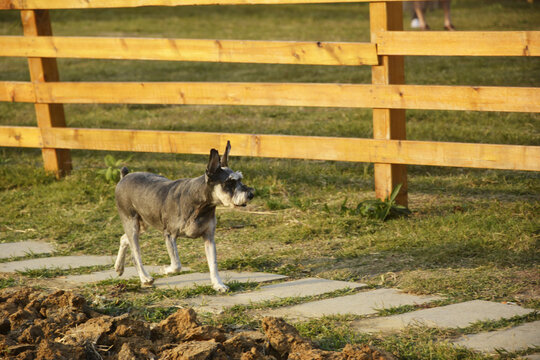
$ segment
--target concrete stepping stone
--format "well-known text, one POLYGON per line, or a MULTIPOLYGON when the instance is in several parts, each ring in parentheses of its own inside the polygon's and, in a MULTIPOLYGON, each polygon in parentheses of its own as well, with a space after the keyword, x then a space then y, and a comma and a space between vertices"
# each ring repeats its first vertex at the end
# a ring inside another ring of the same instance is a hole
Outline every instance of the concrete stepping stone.
POLYGON ((59 268, 64 269, 76 268, 88 266, 109 265, 113 264, 115 259, 111 256, 96 256, 84 255, 82 256, 66 256, 42 258, 10 262, 0 264, 0 272, 11 272, 42 269, 44 268, 49 269, 59 268))
POLYGON ((293 319, 312 318, 321 317, 327 315, 342 315, 346 314, 363 315, 369 315, 376 314, 378 309, 388 308, 406 305, 418 305, 442 299, 437 296, 419 296, 404 293, 396 289, 378 289, 370 291, 361 292, 351 295, 312 302, 274 310, 269 313, 270 316, 285 316, 293 319))
POLYGON ((396 315, 371 319, 365 319, 354 322, 353 325, 358 331, 366 332, 389 331, 398 331, 410 325, 422 325, 434 327, 449 328, 461 328, 466 327, 477 321, 496 320, 525 315, 534 311, 534 310, 522 308, 516 305, 505 304, 480 300, 475 300, 462 303, 427 309, 396 315))
POLYGON ((531 348, 540 347, 540 320, 527 323, 511 328, 503 330, 487 332, 469 335, 464 336, 453 344, 469 348, 481 352, 494 353, 498 350, 504 350, 510 352, 514 352, 531 348))
POLYGON ((200 310, 215 313, 222 312, 224 308, 236 305, 246 305, 259 302, 277 300, 292 297, 300 297, 313 296, 348 288, 356 288, 368 286, 364 284, 341 281, 337 281, 315 278, 308 278, 299 280, 263 286, 256 290, 251 292, 236 294, 229 296, 204 296, 186 300, 188 304, 200 310))
MULTIPOLYGON (((138 278, 138 274, 136 268, 133 266, 129 267, 125 267, 123 275, 119 277, 114 269, 96 272, 90 274, 74 275, 70 275, 60 280, 68 281, 67 282, 82 284, 87 283, 97 282, 105 280, 114 279, 125 279, 138 278)), ((146 265, 145 268, 149 274, 160 274, 161 266, 150 266, 146 265)), ((182 272, 190 271, 190 269, 186 267, 182 267, 182 272)))
MULTIPOLYGON (((211 285, 210 277, 209 273, 193 273, 189 274, 185 274, 157 279, 154 283, 155 288, 172 288, 177 289, 193 287, 195 285, 211 285)), ((224 283, 236 281, 242 283, 249 282, 267 282, 287 278, 287 276, 260 272, 245 272, 219 271, 220 275, 224 283)))
POLYGON ((5 258, 18 257, 26 256, 30 254, 36 254, 51 253, 54 251, 54 247, 49 243, 33 241, 24 241, 22 242, 6 243, 0 244, 0 258, 5 259, 5 258))

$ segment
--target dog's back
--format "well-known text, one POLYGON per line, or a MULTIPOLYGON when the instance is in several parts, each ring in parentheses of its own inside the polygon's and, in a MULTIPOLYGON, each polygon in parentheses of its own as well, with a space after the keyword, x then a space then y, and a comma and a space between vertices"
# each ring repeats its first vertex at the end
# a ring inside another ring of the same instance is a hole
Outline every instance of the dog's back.
POLYGON ((160 230, 161 224, 160 214, 164 203, 174 182, 162 176, 150 173, 142 172, 135 172, 124 175, 117 185, 115 192, 116 202, 121 218, 132 218, 139 215, 145 223, 156 227, 160 230))

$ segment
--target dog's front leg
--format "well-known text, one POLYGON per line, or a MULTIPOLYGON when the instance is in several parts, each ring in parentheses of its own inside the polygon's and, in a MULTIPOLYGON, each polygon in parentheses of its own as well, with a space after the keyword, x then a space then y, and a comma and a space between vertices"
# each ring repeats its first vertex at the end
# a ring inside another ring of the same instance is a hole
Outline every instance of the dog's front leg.
POLYGON ((205 243, 205 250, 210 273, 211 282, 214 289, 220 292, 225 292, 229 290, 227 286, 223 284, 218 272, 216 248, 214 237, 214 231, 210 231, 203 236, 205 243))

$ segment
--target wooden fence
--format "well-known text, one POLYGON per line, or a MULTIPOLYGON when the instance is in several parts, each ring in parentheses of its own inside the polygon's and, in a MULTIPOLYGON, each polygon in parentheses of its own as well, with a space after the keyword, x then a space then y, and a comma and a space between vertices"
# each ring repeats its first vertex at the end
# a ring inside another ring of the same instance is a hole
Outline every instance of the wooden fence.
POLYGON ((368 162, 375 163, 375 188, 378 197, 385 198, 398 183, 404 184, 398 199, 401 204, 407 204, 407 187, 406 164, 540 171, 540 146, 473 144, 405 140, 405 109, 461 110, 517 112, 540 112, 540 87, 426 86, 404 84, 404 55, 436 56, 540 56, 540 31, 470 32, 403 32, 402 1, 348 0, 0 0, 0 9, 20 9, 24 36, 0 36, 0 56, 28 57, 31 82, 0 81, 0 101, 35 103, 38 127, 0 126, 0 146, 42 148, 45 168, 61 176, 71 169, 70 149, 207 154, 211 147, 223 148, 228 138, 235 144, 235 155, 368 162), (205 40, 83 37, 61 37, 52 35, 48 10, 152 6, 319 3, 370 2, 371 43, 205 40), (373 108, 373 139, 272 135, 66 128, 62 103, 190 104, 255 105, 333 107, 373 108), (372 84, 360 84, 168 82, 60 82, 55 58, 135 59, 152 60, 360 66, 372 66, 372 84))

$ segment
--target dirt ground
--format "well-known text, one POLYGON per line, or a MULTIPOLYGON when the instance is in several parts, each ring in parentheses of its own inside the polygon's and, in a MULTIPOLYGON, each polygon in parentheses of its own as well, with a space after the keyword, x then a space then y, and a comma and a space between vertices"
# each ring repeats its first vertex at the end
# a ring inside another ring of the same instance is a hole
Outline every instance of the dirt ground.
POLYGON ((347 345, 340 353, 317 349, 310 341, 301 337, 295 328, 278 318, 267 317, 262 320, 263 333, 256 331, 228 331, 224 328, 200 324, 193 309, 181 309, 159 323, 155 324, 133 319, 127 314, 115 317, 101 314, 90 309, 84 298, 72 292, 62 290, 50 293, 26 287, 0 290, 0 357, 4 359, 117 359, 121 360, 136 359, 204 360, 208 359, 271 360, 291 359, 302 360, 322 359, 326 360, 349 359, 393 359, 393 357, 369 346, 347 345))

